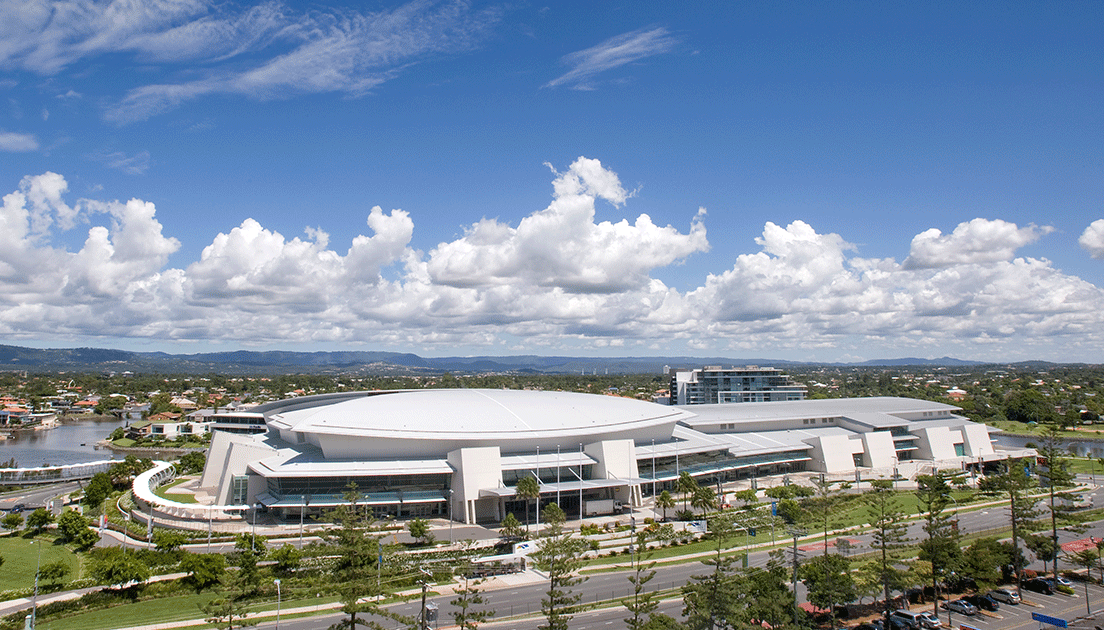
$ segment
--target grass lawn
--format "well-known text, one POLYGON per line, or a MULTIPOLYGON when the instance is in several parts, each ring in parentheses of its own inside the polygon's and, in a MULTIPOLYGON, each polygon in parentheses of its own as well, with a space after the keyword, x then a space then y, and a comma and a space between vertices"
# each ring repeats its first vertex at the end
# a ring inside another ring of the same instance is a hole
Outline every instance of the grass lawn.
POLYGON ((127 448, 132 447, 136 444, 135 440, 128 438, 120 438, 113 441, 112 444, 118 447, 123 447, 127 448))
POLYGON ((1104 468, 1098 459, 1080 457, 1076 458, 1071 457, 1068 460, 1070 472, 1097 475, 1104 475, 1104 468))
POLYGON ((79 574, 80 559, 64 545, 54 544, 52 539, 44 536, 38 537, 32 545, 32 538, 24 538, 21 534, 13 537, 0 538, 0 556, 4 558, 3 566, 0 570, 0 591, 34 587, 34 577, 38 561, 38 554, 41 547, 41 561, 43 565, 58 561, 65 562, 70 568, 68 579, 75 579, 79 574))
POLYGON ((156 495, 167 500, 174 501, 180 503, 198 503, 194 495, 189 493, 187 494, 179 494, 167 492, 172 488, 189 480, 189 478, 180 478, 162 486, 155 490, 156 495))
MULTIPOLYGON (((42 630, 111 630, 115 628, 181 621, 204 618, 200 606, 220 597, 217 592, 205 592, 201 594, 191 594, 161 599, 152 599, 74 615, 49 621, 41 621, 36 625, 42 630)), ((297 607, 322 604, 339 601, 335 596, 315 598, 284 599, 280 605, 284 611, 297 607)), ((248 607, 248 611, 276 610, 276 604, 274 600, 254 602, 248 607)))

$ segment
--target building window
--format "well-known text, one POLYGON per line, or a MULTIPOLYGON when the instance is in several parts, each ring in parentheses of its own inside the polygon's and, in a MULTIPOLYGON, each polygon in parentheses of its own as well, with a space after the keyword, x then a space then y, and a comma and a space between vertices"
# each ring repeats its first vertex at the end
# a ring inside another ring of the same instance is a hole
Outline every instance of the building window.
POLYGON ((955 450, 956 456, 965 456, 965 451, 963 443, 958 443, 953 445, 955 450))
POLYGON ((248 494, 248 475, 236 475, 232 477, 231 498, 231 504, 242 504, 246 503, 248 494))

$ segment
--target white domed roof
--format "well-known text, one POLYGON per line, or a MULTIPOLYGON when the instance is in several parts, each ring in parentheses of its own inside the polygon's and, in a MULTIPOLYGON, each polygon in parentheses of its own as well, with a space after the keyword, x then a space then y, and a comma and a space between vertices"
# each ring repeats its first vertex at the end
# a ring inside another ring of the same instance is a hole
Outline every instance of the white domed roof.
POLYGON ((309 398, 296 400, 286 411, 276 410, 266 415, 276 428, 309 434, 343 435, 357 437, 474 441, 548 438, 590 436, 672 424, 693 414, 681 409, 619 397, 576 393, 516 390, 439 389, 368 392, 336 400, 321 395, 313 405, 309 398))

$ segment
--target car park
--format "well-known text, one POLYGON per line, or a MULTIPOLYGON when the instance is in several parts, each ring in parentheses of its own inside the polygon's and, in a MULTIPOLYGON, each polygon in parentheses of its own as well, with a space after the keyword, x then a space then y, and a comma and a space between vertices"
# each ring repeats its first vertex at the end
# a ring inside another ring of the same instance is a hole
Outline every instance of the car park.
POLYGON ((1011 589, 1002 588, 990 590, 987 595, 995 600, 1012 605, 1017 605, 1020 603, 1021 599, 1017 592, 1011 589))
POLYGON ((970 603, 964 599, 956 599, 958 600, 944 601, 941 606, 947 610, 964 615, 971 616, 975 615, 978 611, 977 607, 970 603))
POLYGON ((1033 578, 1024 582, 1023 587, 1035 592, 1048 595, 1053 595, 1055 590, 1051 582, 1043 578, 1033 578))
POLYGON ((980 610, 995 611, 999 610, 999 604, 998 600, 988 593, 980 593, 965 597, 964 599, 975 606, 980 610))

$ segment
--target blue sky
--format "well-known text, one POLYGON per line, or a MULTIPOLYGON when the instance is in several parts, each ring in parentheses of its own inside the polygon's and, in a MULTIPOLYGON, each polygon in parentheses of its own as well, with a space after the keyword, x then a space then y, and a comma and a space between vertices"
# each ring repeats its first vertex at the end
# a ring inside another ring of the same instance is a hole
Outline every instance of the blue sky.
POLYGON ((36 346, 90 345, 186 352, 242 348, 399 350, 430 356, 465 354, 692 355, 835 361, 907 356, 1100 362, 1104 338, 1104 43, 1104 5, 1098 2, 1030 3, 779 2, 765 3, 516 3, 244 4, 203 2, 0 2, 0 291, 0 334, 5 343, 36 346))

